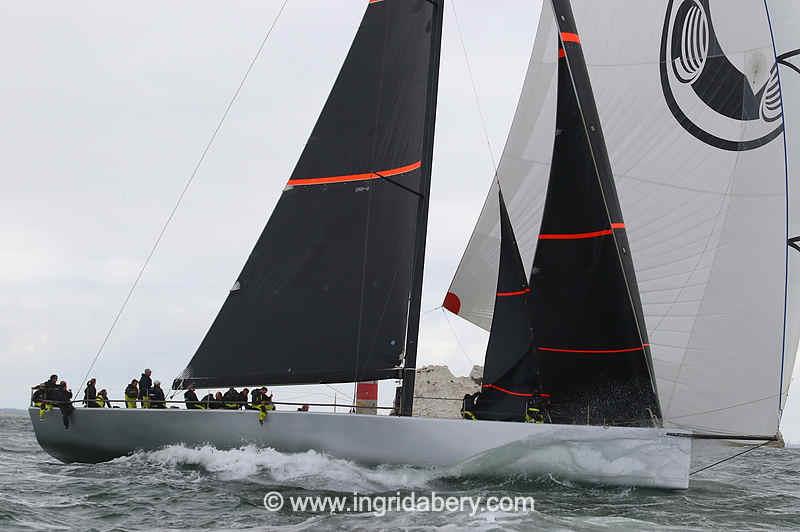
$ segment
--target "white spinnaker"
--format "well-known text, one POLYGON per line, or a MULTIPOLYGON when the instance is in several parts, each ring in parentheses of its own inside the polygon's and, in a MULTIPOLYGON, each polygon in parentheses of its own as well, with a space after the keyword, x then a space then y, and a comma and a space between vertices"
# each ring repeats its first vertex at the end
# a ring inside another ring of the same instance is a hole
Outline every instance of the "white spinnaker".
MULTIPOLYGON (((663 30, 669 32, 684 4, 704 5, 696 0, 603 1, 601 10, 593 0, 575 0, 573 4, 625 218, 652 351, 664 422, 711 433, 773 435, 778 431, 780 379, 783 364, 786 240, 786 174, 782 134, 760 147, 742 151, 722 149, 689 133, 668 106, 667 91, 673 93, 678 109, 701 131, 726 140, 745 141, 760 138, 781 124, 759 120, 733 120, 712 109, 688 84, 675 82, 669 55, 665 64, 668 82, 662 87, 660 59, 663 30)), ((744 75, 754 91, 768 83, 770 71, 776 60, 767 16, 763 0, 711 0, 707 11, 725 57, 744 75)), ((715 79, 717 90, 723 90, 723 82, 715 79)))
POLYGON ((499 264, 500 241, 498 183, 502 189, 522 258, 529 275, 537 240, 552 154, 557 82, 557 48, 558 36, 550 2, 546 0, 543 4, 539 25, 521 95, 497 173, 467 248, 449 289, 445 302, 445 308, 487 330, 491 327, 499 264))
MULTIPOLYGON (((796 126, 800 121, 800 69, 800 55, 786 58, 780 66, 780 73, 787 153, 787 175, 789 215, 789 227, 788 234, 790 238, 800 236, 800 183, 795 179, 800 171, 800 127, 796 126)), ((782 381, 781 409, 785 405, 800 338, 800 252, 792 248, 787 248, 789 264, 786 337, 782 381)), ((796 0, 768 0, 768 5, 777 55, 800 49, 800 40, 797 35, 800 30, 800 11, 796 0)))
MULTIPOLYGON (((782 123, 755 119, 735 119, 716 111, 694 91, 694 85, 677 79, 668 56, 664 88, 660 68, 662 32, 673 30, 681 7, 691 16, 690 35, 704 37, 709 32, 697 29, 703 15, 712 23, 722 50, 732 66, 745 75, 753 94, 769 83, 775 56, 764 0, 709 0, 707 5, 700 0, 572 0, 572 4, 586 59, 627 227, 653 356, 664 423, 711 433, 769 435, 777 433, 781 397, 787 387, 797 343, 799 308, 789 303, 786 340, 784 333, 784 309, 786 298, 786 167, 783 135, 750 150, 726 150, 708 136, 734 143, 764 138, 782 123), (680 125, 679 120, 693 123, 702 140, 680 125), (667 91, 673 96, 678 114, 668 106, 667 91)), ((792 41, 798 30, 791 0, 771 1, 778 54, 800 47, 792 41)), ((538 220, 544 192, 541 176, 523 176, 525 189, 542 191, 525 207, 538 220)), ((460 314, 484 327, 491 322, 491 291, 485 291, 480 321, 473 319, 472 309, 463 304, 460 314)), ((783 93, 791 99, 798 74, 782 66, 783 93)), ((703 69, 695 60, 704 43, 683 39, 696 54, 686 64, 703 69)), ((511 214, 520 241, 520 205, 511 214)), ((529 266, 536 242, 522 253, 529 266)), ((469 247, 461 265, 476 262, 469 247)), ((786 115, 800 114, 787 103, 786 115)), ((451 289, 460 290, 458 273, 451 289)), ((490 279, 492 286, 496 279, 496 267, 490 279)), ((552 141, 543 141, 548 150, 552 141)))

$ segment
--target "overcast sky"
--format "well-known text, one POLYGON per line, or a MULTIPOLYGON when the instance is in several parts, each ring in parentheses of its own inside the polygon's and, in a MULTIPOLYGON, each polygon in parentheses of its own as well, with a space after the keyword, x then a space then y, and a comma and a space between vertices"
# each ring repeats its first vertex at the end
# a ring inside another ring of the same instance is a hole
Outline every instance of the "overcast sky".
MULTIPOLYGON (((216 2, 187 0, 136 2, 3 2, 0 6, 0 151, 2 163, 0 218, 0 406, 25 407, 30 387, 57 371, 76 390, 129 287, 280 4, 278 0, 216 2)), ((285 11, 92 375, 118 399, 125 384, 148 366, 167 384, 184 368, 208 328, 274 206, 324 102, 365 9, 366 0, 290 0, 285 11)), ((439 306, 478 214, 494 171, 450 4, 445 17, 423 311, 439 306)), ((539 14, 540 2, 459 0, 456 9, 476 84, 494 159, 499 159, 523 79, 539 14)), ((457 318, 433 310, 423 315, 419 364, 444 363, 460 375, 482 360, 487 334, 457 318)), ((790 408, 783 430, 800 440, 800 408, 790 408)), ((309 400, 331 400, 333 391, 318 386, 309 400)), ((302 392, 286 390, 282 399, 298 398, 302 392)), ((382 400, 390 400, 389 387, 382 387, 382 400)))

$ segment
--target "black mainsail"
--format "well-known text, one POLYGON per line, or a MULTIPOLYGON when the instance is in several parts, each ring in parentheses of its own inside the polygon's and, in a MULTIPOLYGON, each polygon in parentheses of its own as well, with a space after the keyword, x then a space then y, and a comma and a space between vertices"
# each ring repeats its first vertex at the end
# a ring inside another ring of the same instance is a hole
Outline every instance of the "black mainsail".
POLYGON ((416 332, 406 329, 418 326, 418 297, 422 266, 416 256, 424 252, 442 7, 428 0, 370 0, 357 34, 316 125, 276 207, 208 333, 174 387, 212 387, 238 385, 346 382, 399 377, 408 339, 416 340, 416 332))

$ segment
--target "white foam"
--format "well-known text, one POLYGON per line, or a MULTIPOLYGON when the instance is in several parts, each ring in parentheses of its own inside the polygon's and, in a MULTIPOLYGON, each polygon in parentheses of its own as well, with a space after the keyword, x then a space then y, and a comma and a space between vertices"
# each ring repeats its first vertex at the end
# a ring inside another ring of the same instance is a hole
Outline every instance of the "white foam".
POLYGON ((451 468, 451 474, 455 476, 501 476, 522 474, 537 477, 548 477, 561 483, 571 480, 613 485, 647 484, 658 478, 657 485, 684 488, 688 478, 688 469, 690 456, 688 440, 679 438, 665 439, 656 434, 641 433, 636 437, 620 438, 599 432, 595 438, 574 439, 565 434, 555 433, 522 439, 479 453, 451 468))
POLYGON ((272 482, 309 489, 339 491, 357 491, 361 493, 380 492, 401 489, 423 488, 436 475, 435 471, 408 467, 379 466, 372 468, 359 465, 347 460, 334 458, 315 451, 300 453, 282 453, 270 448, 258 448, 251 445, 229 450, 220 450, 208 445, 196 448, 174 445, 161 450, 140 454, 145 460, 171 467, 183 465, 197 466, 226 480, 236 480, 249 479, 264 482, 272 482))

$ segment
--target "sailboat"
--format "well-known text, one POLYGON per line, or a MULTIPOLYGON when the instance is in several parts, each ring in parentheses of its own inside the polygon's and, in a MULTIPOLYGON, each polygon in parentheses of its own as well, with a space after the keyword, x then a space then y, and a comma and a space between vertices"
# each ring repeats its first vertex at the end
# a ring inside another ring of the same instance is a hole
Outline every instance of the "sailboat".
POLYGON ((275 209, 208 332, 173 388, 354 382, 401 379, 394 416, 274 411, 259 425, 255 411, 77 409, 66 431, 57 412, 30 411, 37 440, 48 453, 63 461, 96 462, 172 444, 212 444, 222 449, 254 444, 293 453, 314 450, 367 464, 404 464, 467 473, 552 475, 582 482, 687 489, 693 438, 776 439, 800 335, 798 284, 800 220, 792 213, 795 192, 788 176, 799 155, 787 124, 800 110, 789 98, 800 88, 793 41, 800 19, 788 0, 726 2, 718 0, 545 0, 523 88, 499 167, 443 307, 489 332, 482 389, 464 405, 466 419, 412 418, 444 2, 440 0, 369 0, 358 32, 315 127, 275 209))

